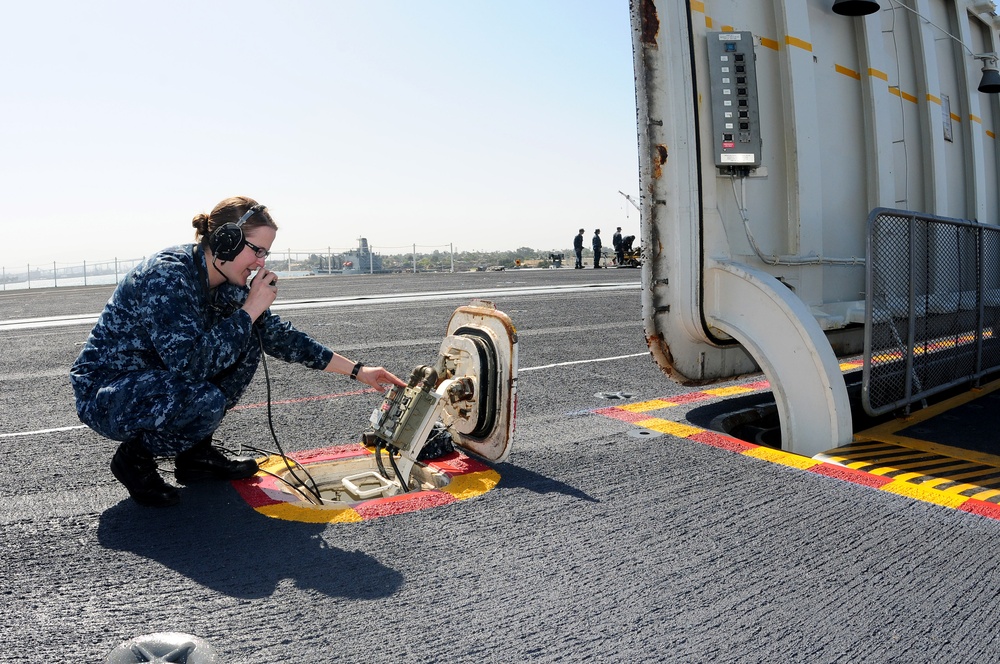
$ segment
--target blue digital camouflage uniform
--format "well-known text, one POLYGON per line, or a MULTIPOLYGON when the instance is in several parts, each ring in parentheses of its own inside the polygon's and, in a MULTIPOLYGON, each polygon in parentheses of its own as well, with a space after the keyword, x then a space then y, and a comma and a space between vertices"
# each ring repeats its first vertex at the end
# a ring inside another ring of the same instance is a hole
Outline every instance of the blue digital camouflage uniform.
POLYGON ((267 310, 255 325, 241 308, 248 292, 246 288, 226 283, 210 291, 205 254, 200 246, 192 244, 165 249, 136 266, 116 288, 70 372, 80 420, 104 436, 120 442, 139 438, 150 452, 159 456, 174 456, 215 432, 227 410, 235 405, 249 384, 260 361, 260 345, 268 355, 316 369, 326 368, 334 352, 267 310))

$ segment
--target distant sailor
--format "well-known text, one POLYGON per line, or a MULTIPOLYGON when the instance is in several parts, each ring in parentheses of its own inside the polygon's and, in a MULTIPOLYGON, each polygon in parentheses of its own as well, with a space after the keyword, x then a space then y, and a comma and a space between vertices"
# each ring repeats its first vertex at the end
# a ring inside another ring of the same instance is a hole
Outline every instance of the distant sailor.
POLYGON ((259 470, 252 459, 232 459, 213 444, 212 437, 227 411, 235 406, 249 384, 264 353, 314 369, 346 375, 378 390, 405 383, 382 367, 370 367, 337 354, 269 311, 277 293, 277 276, 264 265, 278 228, 265 207, 247 197, 231 197, 220 202, 209 215, 199 214, 192 221, 197 242, 164 249, 141 263, 125 276, 112 295, 70 372, 79 418, 98 433, 121 443, 111 462, 111 470, 137 503, 164 507, 179 502, 179 492, 159 476, 155 457, 175 457, 175 479, 183 484, 200 480, 230 480, 250 477, 259 470))
POLYGON ((574 238, 573 243, 576 260, 575 269, 582 269, 583 267, 582 257, 584 237, 585 229, 581 228, 578 233, 574 238))
POLYGON ((621 227, 617 227, 616 231, 613 236, 612 242, 616 258, 616 265, 620 267, 624 264, 623 237, 622 239, 621 227))

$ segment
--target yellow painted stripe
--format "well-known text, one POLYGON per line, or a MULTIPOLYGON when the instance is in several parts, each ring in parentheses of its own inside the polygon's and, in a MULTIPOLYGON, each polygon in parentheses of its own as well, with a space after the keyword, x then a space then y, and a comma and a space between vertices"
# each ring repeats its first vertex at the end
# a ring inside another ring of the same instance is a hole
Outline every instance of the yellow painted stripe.
POLYGON ((976 484, 963 483, 941 490, 947 493, 959 494, 962 492, 972 488, 977 488, 980 486, 976 484))
POLYGON ((926 476, 922 473, 918 472, 909 472, 897 476, 893 478, 893 482, 909 482, 909 480, 926 476))
POLYGON ((956 407, 962 405, 1000 389, 1000 379, 978 389, 973 389, 962 395, 921 410, 907 418, 900 420, 894 420, 867 430, 859 434, 871 438, 875 438, 889 444, 900 444, 904 447, 940 454, 946 456, 980 462, 986 465, 992 465, 990 459, 997 460, 994 455, 968 453, 955 455, 957 449, 947 446, 936 446, 912 439, 893 435, 898 431, 922 422, 956 407))
POLYGON ((1000 490, 993 489, 990 489, 977 493, 971 495, 970 498, 981 500, 986 500, 986 499, 1000 495, 1000 490))
MULTIPOLYGON (((953 475, 949 478, 954 481, 961 480, 972 480, 977 477, 996 473, 998 469, 994 467, 987 467, 979 466, 974 468, 971 472, 953 475)), ((974 486, 985 487, 1000 485, 1000 479, 994 478, 983 481, 976 479, 974 486)))
POLYGON ((326 509, 316 506, 307 508, 288 503, 282 503, 263 506, 256 508, 258 512, 270 517, 285 520, 310 523, 341 523, 362 522, 362 517, 354 510, 349 508, 331 509, 326 509))
POLYGON ((499 474, 491 470, 481 471, 452 476, 448 485, 441 487, 440 491, 448 493, 460 500, 464 500, 488 492, 496 486, 500 478, 499 474))
MULTIPOLYGON (((912 470, 919 471, 923 470, 926 474, 931 475, 935 472, 945 469, 944 467, 931 469, 927 468, 928 464, 935 462, 930 460, 925 459, 906 463, 894 463, 888 467, 879 469, 879 474, 902 470, 912 470)), ((967 467, 971 468, 974 467, 970 465, 967 467)), ((956 467, 951 469, 958 469, 956 467)))
POLYGON ((683 438, 706 431, 704 429, 680 423, 658 418, 649 418, 651 419, 641 420, 634 423, 638 426, 683 438))
POLYGON ((713 27, 713 23, 712 18, 706 15, 705 21, 707 29, 712 29, 713 27))
POLYGON ((703 1, 697 0, 692 0, 691 7, 692 11, 703 13, 705 12, 705 6, 703 1))
POLYGON ((751 392, 754 390, 741 386, 731 386, 733 387, 720 388, 716 388, 705 390, 702 392, 715 396, 722 397, 751 392))
POLYGON ((868 75, 872 77, 880 79, 887 82, 888 80, 888 76, 885 72, 872 68, 868 68, 868 75))
POLYGON ((926 95, 927 101, 932 102, 938 105, 941 105, 941 99, 938 97, 929 93, 927 94, 926 95))
POLYGON ((994 132, 990 130, 986 130, 986 132, 987 136, 991 138, 995 138, 995 134, 994 132))
POLYGON ((842 453, 846 454, 850 452, 859 451, 865 451, 882 447, 884 448, 888 446, 881 441, 859 440, 847 445, 829 451, 829 453, 842 453))
POLYGON ((722 26, 721 31, 726 32, 734 32, 735 28, 733 26, 726 25, 722 26))
POLYGON ((850 77, 855 79, 860 80, 861 76, 859 72, 853 70, 843 66, 839 65, 835 65, 835 70, 836 72, 850 77))
MULTIPOLYGON (((935 488, 942 485, 954 481, 951 477, 939 477, 934 474, 938 469, 931 470, 925 471, 925 475, 934 478, 921 483, 922 486, 931 487, 935 488)), ((949 467, 944 467, 939 470, 944 471, 949 467)), ((961 466, 956 466, 951 469, 956 469, 961 466)))
POLYGON ((847 457, 853 460, 877 459, 881 456, 889 454, 893 454, 892 460, 886 458, 885 463, 890 464, 920 455, 926 455, 924 453, 898 446, 894 446, 887 449, 885 445, 881 445, 864 449, 853 449, 848 452, 844 452, 843 456, 847 457))
POLYGON ((918 99, 913 95, 902 91, 896 86, 889 86, 889 92, 904 99, 913 103, 917 103, 918 99))
POLYGON ((663 409, 675 405, 665 401, 657 399, 649 401, 625 405, 618 407, 621 409, 629 412, 640 413, 650 411, 663 409))
POLYGON ((796 47, 812 53, 812 47, 811 43, 805 41, 795 37, 786 34, 785 41, 786 45, 796 47))
MULTIPOLYGON (((884 476, 893 472, 897 472, 907 469, 898 467, 894 465, 887 464, 883 465, 875 464, 867 461, 867 465, 878 467, 867 470, 869 474, 880 476, 884 476)), ((924 476, 919 467, 905 475, 919 477, 924 476)), ((858 467, 862 467, 866 464, 862 464, 858 467)), ((901 475, 896 477, 901 477, 901 475)))
POLYGON ((982 122, 981 118, 973 114, 969 114, 969 120, 977 123, 981 124, 982 122))
POLYGON ((953 120, 960 123, 962 120, 960 116, 954 113, 949 114, 953 120))
POLYGON ((761 446, 741 453, 744 455, 762 460, 800 469, 807 469, 822 463, 817 460, 775 449, 761 446))
POLYGON ((957 508, 967 501, 967 497, 949 494, 906 482, 894 481, 881 487, 881 490, 912 498, 919 500, 953 508, 957 508))
POLYGON ((769 48, 775 51, 778 51, 780 47, 779 43, 777 41, 763 37, 761 37, 761 45, 765 47, 769 48))

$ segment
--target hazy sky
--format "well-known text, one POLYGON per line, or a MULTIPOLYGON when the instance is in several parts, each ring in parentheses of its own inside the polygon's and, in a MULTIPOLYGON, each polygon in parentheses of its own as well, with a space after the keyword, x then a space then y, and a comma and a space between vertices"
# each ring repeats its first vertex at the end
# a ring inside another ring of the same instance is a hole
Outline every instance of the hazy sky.
POLYGON ((364 235, 378 253, 401 253, 410 247, 471 250, 568 248, 578 228, 638 233, 638 214, 617 191, 638 195, 637 148, 629 9, 627 0, 260 0, 180 2, 5 0, 0 48, 0 188, 6 240, 0 247, 0 267, 140 257, 167 245, 193 240, 192 217, 231 195, 246 194, 267 205, 280 227, 274 249, 300 251, 351 248, 364 235))

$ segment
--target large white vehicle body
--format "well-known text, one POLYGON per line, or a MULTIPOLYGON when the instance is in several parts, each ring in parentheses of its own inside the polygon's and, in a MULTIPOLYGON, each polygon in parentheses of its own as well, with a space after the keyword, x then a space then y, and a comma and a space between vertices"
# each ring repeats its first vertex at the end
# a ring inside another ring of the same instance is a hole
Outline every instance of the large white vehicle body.
POLYGON ((874 13, 854 18, 833 12, 834 0, 631 0, 637 94, 642 228, 644 325, 650 351, 663 370, 681 383, 704 384, 762 370, 772 384, 781 420, 783 448, 809 456, 850 441, 853 431, 847 391, 837 357, 862 352, 865 326, 866 236, 870 211, 885 207, 995 224, 1000 220, 997 131, 1000 118, 999 96, 976 89, 998 46, 998 21, 993 3, 961 0, 880 0, 874 13))

